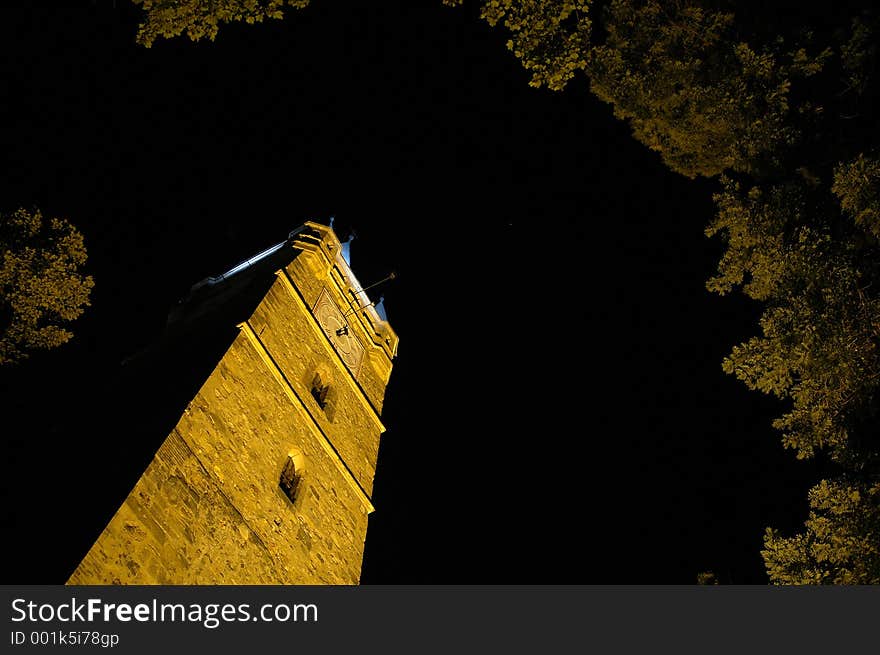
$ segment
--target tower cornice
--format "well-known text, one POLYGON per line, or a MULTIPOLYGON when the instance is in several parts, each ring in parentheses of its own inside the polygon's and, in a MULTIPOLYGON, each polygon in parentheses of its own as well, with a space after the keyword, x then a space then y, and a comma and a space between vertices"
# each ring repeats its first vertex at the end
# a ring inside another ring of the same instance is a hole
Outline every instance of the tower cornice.
POLYGON ((318 257, 321 265, 327 270, 332 286, 347 308, 346 318, 355 318, 360 331, 370 343, 381 349, 389 360, 393 360, 397 353, 398 337, 388 321, 381 318, 378 312, 342 254, 342 244, 332 227, 307 220, 299 230, 291 234, 291 244, 297 249, 309 252, 318 257))

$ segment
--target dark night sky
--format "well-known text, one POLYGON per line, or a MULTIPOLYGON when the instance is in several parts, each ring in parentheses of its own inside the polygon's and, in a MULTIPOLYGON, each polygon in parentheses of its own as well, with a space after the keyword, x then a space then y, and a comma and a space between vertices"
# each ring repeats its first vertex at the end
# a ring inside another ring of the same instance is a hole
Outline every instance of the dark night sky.
POLYGON ((149 51, 133 44, 139 10, 121 1, 70 3, 68 10, 35 1, 0 13, 0 79, 3 85, 0 210, 32 205, 71 220, 85 235, 96 288, 71 344, 0 373, 4 396, 3 504, 6 545, 2 582, 62 583, 115 509, 88 505, 77 492, 83 475, 99 485, 102 468, 135 483, 139 464, 126 462, 125 435, 69 428, 88 409, 100 408, 121 359, 156 337, 172 304, 195 282, 280 241, 301 221, 337 215, 337 227, 356 229, 352 267, 365 285, 396 269, 400 278, 385 288, 387 314, 401 341, 383 416, 385 422, 362 578, 363 583, 694 583, 697 572, 712 568, 724 582, 766 583, 759 552, 765 526, 795 529, 806 516, 806 491, 817 471, 783 450, 769 422, 784 406, 747 390, 720 370, 729 347, 755 333, 758 308, 740 297, 720 298, 703 289, 721 249, 702 234, 712 214, 712 182, 687 180, 668 171, 577 79, 563 94, 529 88, 528 75, 504 47, 505 35, 478 20, 473 9, 445 9, 438 0, 359 3, 321 0, 277 23, 224 27, 216 42, 160 41, 149 51))

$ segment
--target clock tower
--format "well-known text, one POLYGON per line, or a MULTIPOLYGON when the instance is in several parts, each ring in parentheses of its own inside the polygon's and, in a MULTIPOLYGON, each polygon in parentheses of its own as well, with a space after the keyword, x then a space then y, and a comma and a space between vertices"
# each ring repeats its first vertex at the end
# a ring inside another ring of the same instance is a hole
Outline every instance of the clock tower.
MULTIPOLYGON (((165 336, 151 358, 182 371, 197 371, 188 386, 162 367, 148 391, 158 396, 177 384, 185 400, 162 431, 149 463, 68 580, 70 584, 355 584, 359 581, 380 438, 384 428, 380 415, 398 341, 381 307, 372 302, 351 269, 346 250, 330 226, 307 222, 292 232, 288 238, 222 274, 199 282, 171 313, 165 336), (197 354, 206 367, 181 363, 197 354)), ((150 418, 131 416, 132 423, 150 418)))

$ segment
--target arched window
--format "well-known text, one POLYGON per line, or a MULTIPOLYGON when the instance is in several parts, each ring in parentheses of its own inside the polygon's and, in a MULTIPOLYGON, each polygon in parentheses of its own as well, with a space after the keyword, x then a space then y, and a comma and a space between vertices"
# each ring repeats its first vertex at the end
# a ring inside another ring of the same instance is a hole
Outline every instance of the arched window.
POLYGON ((308 388, 312 397, 327 419, 332 422, 335 414, 335 402, 337 390, 334 384, 332 370, 324 363, 317 363, 314 367, 309 370, 313 371, 305 377, 304 381, 308 388))
POLYGON ((304 470, 304 459, 302 455, 299 451, 292 451, 287 457, 283 465, 279 480, 279 486, 291 502, 295 500, 298 488, 300 484, 304 470))

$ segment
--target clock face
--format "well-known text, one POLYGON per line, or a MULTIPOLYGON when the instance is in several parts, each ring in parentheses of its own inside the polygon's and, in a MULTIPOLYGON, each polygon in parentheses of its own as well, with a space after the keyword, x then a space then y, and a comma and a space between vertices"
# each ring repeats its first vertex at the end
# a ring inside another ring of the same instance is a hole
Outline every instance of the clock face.
POLYGON ((354 334, 351 328, 343 314, 332 300, 329 293, 323 289, 313 309, 314 316, 340 356, 355 377, 357 377, 365 351, 364 347, 354 334))

